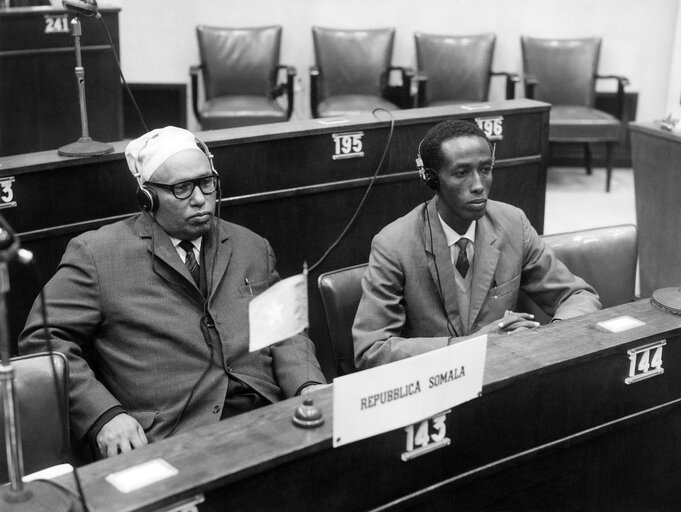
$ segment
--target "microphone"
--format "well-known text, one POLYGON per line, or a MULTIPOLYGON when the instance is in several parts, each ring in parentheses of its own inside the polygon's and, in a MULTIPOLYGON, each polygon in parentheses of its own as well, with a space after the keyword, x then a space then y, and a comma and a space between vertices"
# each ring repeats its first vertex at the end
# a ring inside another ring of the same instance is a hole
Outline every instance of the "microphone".
POLYGON ((20 248, 19 241, 13 230, 1 214, 0 217, 0 263, 10 261, 16 258, 21 264, 27 264, 31 262, 33 255, 30 251, 20 248))
POLYGON ((75 15, 93 16, 97 14, 98 8, 96 0, 62 0, 62 5, 69 11, 75 15))

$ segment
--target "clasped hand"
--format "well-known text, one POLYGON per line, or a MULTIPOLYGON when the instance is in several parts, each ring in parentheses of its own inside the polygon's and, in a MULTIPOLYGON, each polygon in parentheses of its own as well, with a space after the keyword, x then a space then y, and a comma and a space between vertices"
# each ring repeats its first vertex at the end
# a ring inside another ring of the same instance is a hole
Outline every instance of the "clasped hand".
POLYGON ((506 311, 504 317, 489 324, 478 331, 481 334, 508 334, 519 330, 532 329, 540 326, 539 322, 534 321, 534 315, 528 313, 518 312, 506 311))

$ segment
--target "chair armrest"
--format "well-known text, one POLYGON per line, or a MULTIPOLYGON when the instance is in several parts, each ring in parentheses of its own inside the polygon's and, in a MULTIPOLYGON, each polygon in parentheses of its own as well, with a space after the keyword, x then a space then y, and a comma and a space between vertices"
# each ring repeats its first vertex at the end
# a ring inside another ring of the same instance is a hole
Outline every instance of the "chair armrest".
POLYGON ((291 117, 294 105, 294 89, 295 77, 297 73, 295 66, 283 65, 277 65, 277 75, 279 76, 281 71, 285 71, 286 75, 286 81, 279 83, 277 78, 278 85, 272 93, 273 100, 280 96, 285 92, 287 96, 287 121, 291 117))
POLYGON ((515 73, 505 72, 501 71, 499 72, 491 71, 491 75, 496 76, 506 76, 506 100, 515 99, 516 91, 516 85, 520 80, 519 75, 515 73))
POLYGON ((389 99, 393 100, 401 108, 409 108, 414 106, 414 98, 412 94, 412 81, 416 75, 414 71, 411 67, 395 66, 390 65, 387 69, 384 75, 385 79, 383 90, 388 92, 389 99), (400 74, 401 85, 394 86, 390 86, 390 74, 394 71, 398 71, 400 74))
POLYGON ((191 84, 192 104, 194 114, 198 122, 201 123, 201 118, 200 113, 198 107, 198 97, 199 95, 198 78, 201 73, 203 69, 203 65, 194 65, 190 67, 191 84))
POLYGON ((311 66, 309 70, 310 78, 310 98, 311 114, 314 119, 319 117, 318 109, 319 97, 318 93, 320 70, 318 66, 311 66))
POLYGON ((621 120, 623 118, 624 106, 624 90, 625 86, 629 85, 629 81, 626 77, 618 75, 598 75, 598 74, 594 77, 597 79, 612 79, 617 80, 618 84, 617 92, 616 107, 616 117, 621 120))
POLYGON ((416 74, 413 79, 413 83, 415 86, 416 91, 414 95, 415 97, 415 108, 421 108, 426 106, 426 98, 428 78, 426 75, 420 74, 416 74))
POLYGON ((535 95, 535 91, 538 84, 537 78, 532 75, 525 75, 524 79, 525 89, 525 97, 529 99, 534 99, 535 95))

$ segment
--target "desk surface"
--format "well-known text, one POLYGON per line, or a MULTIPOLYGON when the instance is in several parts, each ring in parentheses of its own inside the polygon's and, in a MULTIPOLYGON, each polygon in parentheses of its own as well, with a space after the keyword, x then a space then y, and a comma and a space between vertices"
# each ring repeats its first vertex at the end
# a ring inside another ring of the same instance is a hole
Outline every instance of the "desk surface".
MULTIPOLYGON (((465 481, 483 481, 500 468, 516 463, 523 472, 523 484, 512 483, 505 494, 516 492, 515 485, 531 486, 548 477, 531 473, 526 459, 549 454, 552 467, 568 465, 583 444, 590 447, 581 457, 598 457, 598 469, 589 470, 592 459, 576 473, 599 479, 612 474, 634 450, 611 449, 609 435, 618 436, 632 428, 647 428, 650 414, 657 418, 661 411, 677 411, 681 396, 681 338, 681 318, 654 308, 646 299, 525 332, 489 339, 482 397, 455 408, 448 419, 448 432, 455 432, 452 445, 405 464, 398 456, 403 449, 401 432, 393 432, 338 448, 332 449, 332 388, 321 390, 312 395, 326 418, 323 426, 309 430, 294 427, 290 419, 301 398, 292 399, 151 445, 126 455, 94 463, 79 469, 87 501, 93 512, 151 510, 203 492, 208 510, 217 502, 232 509, 266 510, 270 507, 283 510, 361 510, 386 505, 415 505, 465 481), (105 480, 106 475, 160 457, 179 470, 179 475, 128 494, 121 494, 105 480), (627 350, 666 338, 663 374, 632 385, 623 384, 630 365, 627 350), (596 326, 597 322, 627 315, 645 321, 645 325, 616 334, 596 326), (595 450, 589 443, 606 443, 595 450)), ((667 456, 681 463, 681 454, 670 454, 658 438, 657 463, 667 456)), ((627 468, 627 478, 652 471, 649 467, 627 468)), ((647 489, 649 505, 656 509, 657 489, 647 489)), ((566 496, 579 495, 581 489, 565 487, 566 496)), ((72 477, 62 476, 59 482, 72 487, 72 477)), ((668 491, 662 479, 656 484, 659 492, 668 491)), ((669 479, 678 478, 678 471, 669 469, 669 479)), ((557 500, 562 490, 551 485, 557 500)), ((678 433, 662 430, 679 441, 678 433)), ((613 496, 597 504, 612 503, 613 496)), ((486 499, 475 492, 474 500, 486 499)))

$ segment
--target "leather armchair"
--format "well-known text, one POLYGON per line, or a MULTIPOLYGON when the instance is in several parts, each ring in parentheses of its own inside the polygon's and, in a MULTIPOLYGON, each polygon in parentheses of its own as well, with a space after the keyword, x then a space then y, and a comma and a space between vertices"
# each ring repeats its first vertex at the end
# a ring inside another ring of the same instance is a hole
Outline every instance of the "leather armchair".
POLYGON ((190 67, 193 111, 203 130, 207 130, 287 121, 291 117, 294 103, 294 80, 296 72, 293 67, 279 64, 282 26, 273 26, 254 28, 229 28, 200 25, 196 29, 199 46, 201 65, 190 67), (199 79, 202 78, 204 103, 199 107, 199 79), (283 108, 276 99, 286 94, 287 108, 283 108))
POLYGON ((391 65, 395 30, 391 28, 364 30, 347 30, 313 27, 313 40, 316 64, 310 68, 310 87, 311 113, 314 118, 353 115, 369 112, 376 108, 391 110, 410 107, 413 103, 411 96, 411 82, 414 72, 410 69, 391 65), (390 86, 392 73, 399 73, 400 85, 390 86))
POLYGON ((417 32, 415 37, 418 85, 418 106, 434 106, 472 102, 486 102, 489 98, 490 81, 493 76, 505 76, 505 99, 515 99, 515 86, 519 81, 519 77, 516 73, 492 71, 492 65, 495 42, 495 34, 486 34, 462 36, 429 34, 417 32))
POLYGON ((591 174, 591 143, 606 143, 606 191, 610 190, 612 170, 612 153, 620 137, 622 126, 621 121, 624 103, 624 88, 629 83, 626 77, 615 75, 598 75, 598 66, 601 42, 601 38, 558 39, 540 39, 522 36, 521 40, 525 88, 526 97, 551 103, 549 142, 554 143, 578 143, 583 144, 585 155, 585 164, 587 173, 591 174), (596 91, 595 87, 597 79, 609 79, 617 81, 617 117, 594 108, 596 91))
MULTIPOLYGON (((29 474, 66 461, 70 449, 68 419, 69 415, 68 398, 68 363, 65 356, 60 353, 52 354, 57 376, 55 383, 48 353, 39 353, 30 355, 12 358, 11 363, 14 369, 15 399, 18 404, 23 457, 24 474, 29 474), (60 400, 65 405, 64 418, 60 418, 59 409, 60 400)), ((9 482, 5 442, 0 447, 0 483, 9 482)), ((4 411, 0 402, 0 413, 3 419, 0 423, 0 435, 4 440, 4 411)))

